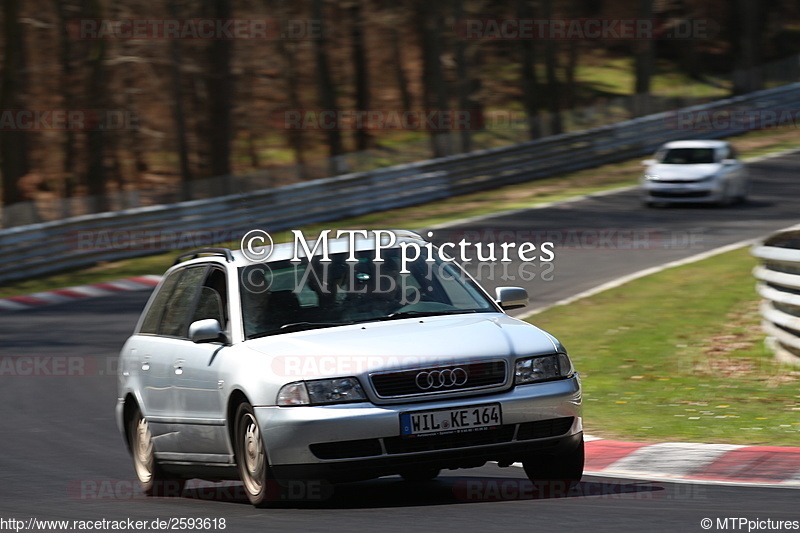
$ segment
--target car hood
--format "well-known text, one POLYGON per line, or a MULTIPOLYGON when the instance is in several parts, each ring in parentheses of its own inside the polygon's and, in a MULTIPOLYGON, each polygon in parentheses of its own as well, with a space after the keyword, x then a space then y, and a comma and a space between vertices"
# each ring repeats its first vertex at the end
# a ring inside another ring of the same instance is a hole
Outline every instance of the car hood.
POLYGON ((481 313, 407 319, 359 324, 278 335, 251 340, 245 343, 249 348, 269 357, 272 370, 280 374, 290 368, 299 379, 359 374, 367 372, 424 366, 436 366, 473 359, 505 359, 510 362, 518 356, 552 353, 562 347, 551 335, 529 324, 500 313, 481 313))
POLYGON ((666 179, 671 180, 683 180, 690 181, 700 179, 719 172, 723 165, 716 163, 710 163, 708 164, 682 165, 683 164, 660 164, 652 165, 647 168, 646 174, 658 176, 662 180, 666 179))

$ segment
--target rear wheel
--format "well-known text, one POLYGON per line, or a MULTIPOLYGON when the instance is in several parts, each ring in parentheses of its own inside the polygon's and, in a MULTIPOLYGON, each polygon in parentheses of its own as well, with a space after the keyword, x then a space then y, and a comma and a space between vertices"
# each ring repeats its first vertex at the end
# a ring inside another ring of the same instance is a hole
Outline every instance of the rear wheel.
POLYGON ((249 501, 256 507, 264 507, 270 504, 274 499, 273 490, 276 486, 269 476, 269 465, 259 425, 256 419, 253 408, 250 404, 245 402, 239 405, 235 417, 234 434, 235 452, 238 471, 249 501))
POLYGON ((153 440, 148 421, 144 418, 138 406, 130 416, 128 431, 129 446, 133 457, 134 467, 141 489, 147 496, 181 496, 185 484, 185 479, 170 479, 164 475, 155 458, 153 440))
POLYGON ((563 484, 568 489, 578 484, 582 478, 585 458, 583 437, 574 450, 556 455, 533 456, 523 461, 523 466, 526 474, 530 480, 544 487, 553 487, 557 484, 563 484))

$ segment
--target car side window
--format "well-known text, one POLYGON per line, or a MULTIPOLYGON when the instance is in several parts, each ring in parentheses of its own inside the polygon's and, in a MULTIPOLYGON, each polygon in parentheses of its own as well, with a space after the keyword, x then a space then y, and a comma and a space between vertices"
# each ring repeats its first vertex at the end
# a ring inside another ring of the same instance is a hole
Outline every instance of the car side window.
POLYGON ((184 271, 174 271, 166 277, 158 289, 158 291, 148 309, 138 333, 154 335, 158 334, 159 326, 167 304, 178 280, 182 275, 184 271))
POLYGON ((206 266, 186 268, 176 284, 171 296, 165 307, 165 311, 158 330, 159 335, 178 337, 187 337, 190 313, 201 286, 201 281, 206 271, 206 266))

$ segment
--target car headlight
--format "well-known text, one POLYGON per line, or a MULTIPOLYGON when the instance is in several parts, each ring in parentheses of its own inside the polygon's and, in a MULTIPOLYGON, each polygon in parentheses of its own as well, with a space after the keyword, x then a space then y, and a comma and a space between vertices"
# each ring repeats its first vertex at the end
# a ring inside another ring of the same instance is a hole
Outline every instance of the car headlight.
POLYGON ((644 174, 643 178, 647 181, 659 181, 660 179, 661 178, 657 175, 653 174, 644 174))
POLYGON ((321 405, 366 400, 366 396, 359 382, 355 377, 295 382, 283 386, 279 391, 276 404, 280 406, 321 405))
POLYGON ((694 179, 695 183, 706 182, 711 180, 717 176, 714 174, 709 174, 711 175, 704 176, 695 180, 694 179))
POLYGON ((525 384, 561 378, 570 376, 573 372, 571 362, 568 356, 564 353, 533 357, 519 360, 516 362, 515 377, 515 384, 525 384))

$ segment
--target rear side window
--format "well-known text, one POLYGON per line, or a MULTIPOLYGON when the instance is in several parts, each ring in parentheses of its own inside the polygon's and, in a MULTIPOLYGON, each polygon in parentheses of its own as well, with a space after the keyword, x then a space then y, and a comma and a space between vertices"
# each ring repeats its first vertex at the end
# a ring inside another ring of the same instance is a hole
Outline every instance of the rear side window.
POLYGON ((183 337, 187 335, 191 311, 196 300, 196 296, 200 288, 202 279, 207 269, 203 266, 187 268, 174 272, 165 280, 148 311, 139 333, 179 337, 183 337))
POLYGON ((196 300, 196 296, 201 287, 201 281, 206 271, 206 267, 195 267, 186 269, 177 283, 164 312, 158 334, 175 337, 186 337, 188 333, 188 328, 190 321, 190 313, 196 300))
POLYGON ((168 301, 173 291, 178 280, 185 271, 181 270, 170 273, 158 289, 158 291, 147 312, 138 333, 154 335, 158 333, 159 324, 163 315, 168 301))

